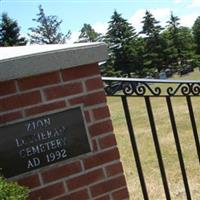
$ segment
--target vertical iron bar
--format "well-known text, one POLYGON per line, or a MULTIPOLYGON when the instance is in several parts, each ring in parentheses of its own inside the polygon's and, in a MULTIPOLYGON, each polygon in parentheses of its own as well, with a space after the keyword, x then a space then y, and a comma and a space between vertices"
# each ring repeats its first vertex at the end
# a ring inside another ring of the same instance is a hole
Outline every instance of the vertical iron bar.
POLYGON ((199 164, 200 162, 200 146, 198 133, 196 125, 196 123, 193 110, 192 104, 190 96, 187 96, 186 99, 187 99, 187 103, 189 111, 191 123, 192 124, 193 134, 195 140, 197 153, 199 160, 199 164))
POLYGON ((188 200, 191 200, 191 196, 186 172, 183 158, 182 153, 181 147, 178 134, 177 130, 176 125, 174 114, 171 101, 170 97, 166 97, 167 105, 168 105, 168 109, 170 117, 171 124, 175 140, 176 146, 177 151, 180 165, 183 179, 186 193, 187 197, 188 200))
POLYGON ((161 152, 158 138, 155 124, 154 119, 154 118, 151 105, 150 100, 148 96, 145 96, 145 101, 150 123, 152 134, 155 147, 157 156, 160 169, 162 180, 165 192, 166 198, 168 200, 170 200, 171 199, 169 189, 168 184, 164 167, 164 162, 163 164, 162 156, 161 152))
POLYGON ((138 173, 140 181, 141 186, 142 188, 143 196, 145 200, 149 200, 148 194, 147 192, 146 185, 145 181, 141 164, 138 150, 136 140, 134 133, 133 127, 132 123, 129 109, 128 105, 127 98, 126 96, 121 96, 122 104, 123 102, 123 107, 125 115, 130 137, 132 148, 134 155, 136 163, 138 173))

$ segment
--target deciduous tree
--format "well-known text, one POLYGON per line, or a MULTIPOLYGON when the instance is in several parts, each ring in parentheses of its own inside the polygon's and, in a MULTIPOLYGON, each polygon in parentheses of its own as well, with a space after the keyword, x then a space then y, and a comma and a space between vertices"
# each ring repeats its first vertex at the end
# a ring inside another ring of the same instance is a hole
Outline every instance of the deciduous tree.
POLYGON ((28 34, 30 37, 30 41, 31 43, 42 44, 52 44, 65 43, 67 39, 69 39, 71 34, 70 30, 65 36, 64 34, 60 32, 60 26, 62 22, 62 20, 59 20, 57 16, 53 15, 51 15, 47 16, 44 11, 44 10, 40 4, 39 9, 39 13, 37 14, 37 18, 32 20, 38 23, 37 27, 33 27, 28 29, 32 32, 28 34))
POLYGON ((81 32, 79 36, 79 41, 77 42, 96 42, 101 40, 101 34, 96 32, 92 27, 90 24, 84 24, 81 30, 81 32))

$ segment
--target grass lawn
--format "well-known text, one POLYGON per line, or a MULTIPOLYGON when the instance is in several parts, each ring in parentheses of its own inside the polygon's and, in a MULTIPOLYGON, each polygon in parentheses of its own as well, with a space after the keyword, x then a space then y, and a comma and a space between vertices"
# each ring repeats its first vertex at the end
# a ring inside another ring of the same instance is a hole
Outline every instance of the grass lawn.
MULTIPOLYGON (((166 199, 163 188, 153 141, 146 109, 145 105, 144 98, 140 97, 129 97, 129 106, 139 151, 146 183, 150 199, 160 200, 161 199, 166 199)), ((177 153, 166 104, 165 98, 159 97, 151 99, 155 121, 162 153, 164 163, 172 199, 180 200, 182 199, 186 199, 177 153)), ((200 198, 200 165, 197 156, 196 149, 185 97, 173 97, 172 100, 174 111, 176 119, 178 132, 180 139, 183 154, 192 197, 192 199, 199 200, 200 198)), ((131 200, 139 200, 143 199, 139 180, 130 142, 121 101, 121 99, 117 97, 108 97, 108 103, 110 110, 121 157, 124 168, 129 190, 131 200)), ((200 97, 192 97, 192 101, 198 130, 200 133, 200 97)), ((186 76, 180 77, 175 75, 172 79, 199 80, 200 78, 200 72, 196 69, 195 71, 186 76)))

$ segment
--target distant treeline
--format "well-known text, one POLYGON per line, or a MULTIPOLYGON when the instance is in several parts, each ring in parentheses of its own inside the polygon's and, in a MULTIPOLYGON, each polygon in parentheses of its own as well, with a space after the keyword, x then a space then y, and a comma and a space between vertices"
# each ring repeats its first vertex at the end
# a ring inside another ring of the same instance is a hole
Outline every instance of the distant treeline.
MULTIPOLYGON (((107 62, 101 66, 102 74, 105 76, 124 76, 133 77, 156 76, 161 72, 165 71, 169 73, 189 71, 193 68, 200 66, 200 15, 195 21, 191 28, 181 26, 179 17, 174 15, 172 11, 166 26, 162 27, 159 21, 157 21, 150 11, 147 10, 142 21, 142 32, 137 33, 134 27, 116 11, 114 11, 108 24, 108 29, 106 34, 104 35, 95 31, 90 24, 84 24, 80 31, 80 35, 76 43, 89 42, 97 42, 99 41, 107 43, 109 51, 109 58, 107 62)), ((41 5, 39 7, 39 12, 34 20, 38 26, 29 28, 28 38, 22 37, 20 34, 20 28, 16 20, 10 18, 7 13, 2 13, 0 24, 0 46, 16 46, 29 44, 62 44, 67 42, 70 38, 71 34, 70 30, 65 34, 61 32, 60 27, 62 21, 56 15, 46 15, 41 5)))

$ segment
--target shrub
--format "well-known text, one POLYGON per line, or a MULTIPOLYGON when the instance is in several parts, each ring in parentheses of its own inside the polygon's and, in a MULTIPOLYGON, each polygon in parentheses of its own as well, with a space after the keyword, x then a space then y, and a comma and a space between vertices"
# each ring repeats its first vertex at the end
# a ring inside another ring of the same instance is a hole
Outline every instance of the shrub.
POLYGON ((27 199, 29 190, 27 188, 20 186, 15 182, 9 182, 5 179, 2 177, 0 177, 0 200, 25 200, 27 199))

